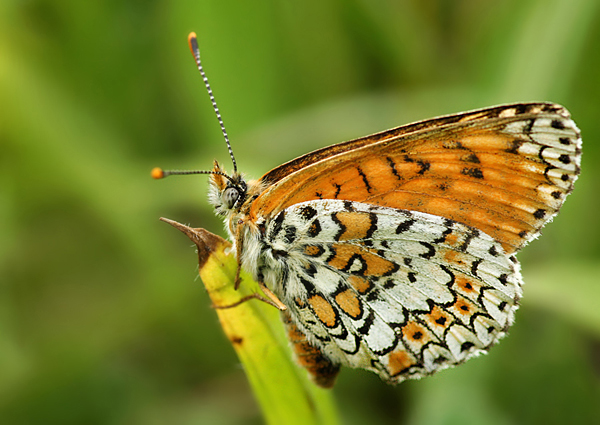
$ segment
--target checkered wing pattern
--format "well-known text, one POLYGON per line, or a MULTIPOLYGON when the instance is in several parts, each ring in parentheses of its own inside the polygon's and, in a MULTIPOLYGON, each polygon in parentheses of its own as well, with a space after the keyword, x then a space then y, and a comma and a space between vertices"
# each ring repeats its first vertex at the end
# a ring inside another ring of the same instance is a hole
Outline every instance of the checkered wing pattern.
POLYGON ((512 322, 521 292, 521 279, 516 258, 506 254, 500 244, 482 232, 449 219, 425 213, 381 207, 356 202, 333 200, 317 200, 297 204, 281 212, 266 228, 266 242, 261 259, 264 280, 288 306, 292 322, 332 363, 373 370, 387 381, 396 383, 410 377, 420 377, 461 362, 487 349, 501 337, 512 322))

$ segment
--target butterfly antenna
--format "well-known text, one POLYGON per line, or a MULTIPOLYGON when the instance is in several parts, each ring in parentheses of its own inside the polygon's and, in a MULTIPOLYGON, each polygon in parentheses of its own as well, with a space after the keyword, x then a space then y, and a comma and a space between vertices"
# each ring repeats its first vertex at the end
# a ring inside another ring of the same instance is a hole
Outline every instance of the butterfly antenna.
POLYGON ((199 71, 202 77, 210 98, 213 108, 215 112, 224 137, 234 168, 234 173, 237 173, 237 166, 226 130, 210 85, 201 64, 200 55, 196 34, 195 32, 191 32, 188 37, 188 41, 190 49, 195 59, 199 71))
POLYGON ((181 175, 204 174, 213 174, 220 175, 228 179, 234 186, 238 187, 239 185, 235 180, 224 172, 216 171, 194 170, 163 170, 159 167, 155 167, 151 172, 151 177, 155 179, 162 179, 167 177, 170 175, 181 175))

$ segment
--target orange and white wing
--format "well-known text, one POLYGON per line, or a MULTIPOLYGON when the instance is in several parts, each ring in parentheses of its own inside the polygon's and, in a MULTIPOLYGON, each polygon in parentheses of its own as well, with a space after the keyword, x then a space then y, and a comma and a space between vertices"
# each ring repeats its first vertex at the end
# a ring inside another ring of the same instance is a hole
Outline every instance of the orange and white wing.
POLYGON ((461 362, 486 350, 501 337, 512 323, 521 293, 521 279, 516 258, 505 253, 501 244, 482 232, 449 219, 424 213, 376 206, 357 202, 334 200, 314 200, 288 207, 265 225, 261 271, 265 282, 286 304, 292 321, 314 347, 318 347, 331 363, 372 370, 387 381, 397 383, 407 378, 424 376, 461 362))
POLYGON ((558 105, 546 103, 527 103, 501 106, 423 121, 322 149, 305 155, 274 169, 260 179, 267 188, 252 203, 250 218, 255 221, 260 217, 272 218, 288 207, 305 201, 321 199, 341 199, 400 209, 423 212, 448 218, 478 229, 497 240, 508 254, 515 252, 538 235, 540 228, 555 215, 572 189, 579 172, 581 149, 580 133, 566 109, 558 105))

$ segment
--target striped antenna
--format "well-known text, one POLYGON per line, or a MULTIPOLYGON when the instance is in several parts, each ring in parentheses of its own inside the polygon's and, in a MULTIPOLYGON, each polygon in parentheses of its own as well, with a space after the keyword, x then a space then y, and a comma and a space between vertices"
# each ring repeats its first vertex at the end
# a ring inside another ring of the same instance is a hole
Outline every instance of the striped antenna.
POLYGON ((188 41, 190 49, 195 59, 199 71, 202 77, 210 98, 213 108, 215 112, 224 137, 234 168, 234 174, 237 173, 237 165, 223 121, 218 108, 211 88, 202 66, 201 64, 200 55, 196 34, 195 32, 191 32, 188 37, 188 41))
POLYGON ((228 179, 235 187, 239 187, 239 185, 234 179, 223 172, 217 171, 193 170, 163 170, 159 167, 155 167, 151 172, 151 177, 155 179, 162 179, 167 177, 170 175, 181 175, 204 174, 213 174, 220 175, 228 179))

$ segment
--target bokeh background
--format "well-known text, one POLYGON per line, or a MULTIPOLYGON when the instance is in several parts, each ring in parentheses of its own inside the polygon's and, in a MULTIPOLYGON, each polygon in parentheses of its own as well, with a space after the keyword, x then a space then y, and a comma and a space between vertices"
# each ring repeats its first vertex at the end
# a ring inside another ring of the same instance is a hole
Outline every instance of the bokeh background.
POLYGON ((201 176, 150 180, 150 168, 208 169, 215 158, 228 164, 228 157, 216 119, 186 43, 187 32, 197 31, 204 64, 222 113, 241 169, 256 178, 275 166, 310 150, 428 117, 514 101, 551 100, 568 106, 584 137, 583 170, 575 190, 545 234, 519 254, 526 283, 523 301, 510 335, 487 355, 428 379, 390 387, 368 372, 344 369, 334 392, 343 423, 444 424, 598 423, 600 419, 600 174, 600 3, 596 0, 411 0, 303 0, 90 1, 8 0, 0 1, 0 424, 262 424, 262 418, 234 353, 222 332, 197 274, 196 255, 187 238, 157 219, 164 216, 225 235, 206 201, 206 178, 201 176))

